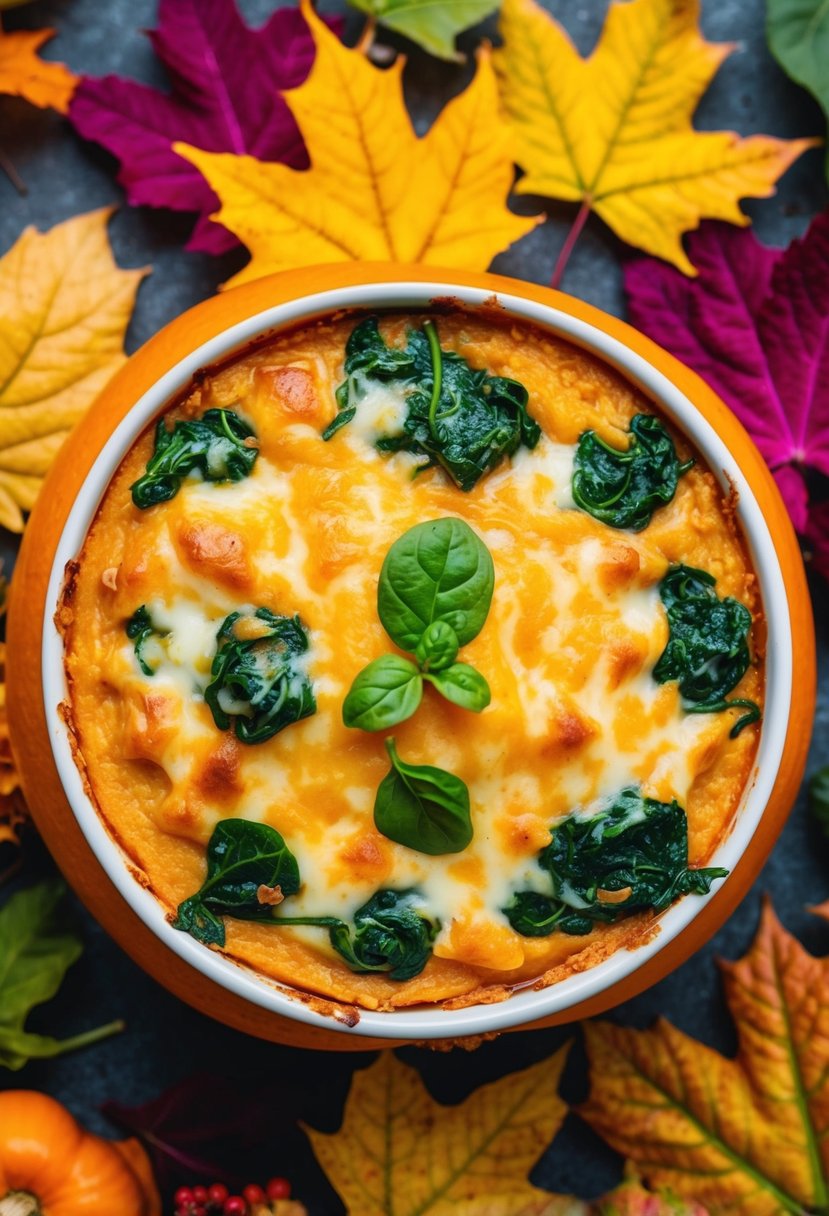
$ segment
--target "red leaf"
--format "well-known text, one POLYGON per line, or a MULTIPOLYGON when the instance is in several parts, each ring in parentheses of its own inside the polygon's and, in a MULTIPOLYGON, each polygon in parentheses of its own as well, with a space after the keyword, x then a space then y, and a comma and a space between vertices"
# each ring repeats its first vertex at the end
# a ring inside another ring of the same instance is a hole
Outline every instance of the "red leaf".
POLYGON ((826 492, 829 469, 829 212, 817 217, 803 239, 794 241, 785 251, 768 249, 759 243, 750 230, 709 222, 688 238, 688 251, 700 275, 691 280, 655 259, 637 259, 626 268, 625 281, 632 322, 700 374, 727 403, 749 431, 770 466, 815 569, 829 576, 829 505, 826 492))
MULTIPOLYGON (((278 161, 297 168, 306 168, 309 161, 299 132, 281 92, 300 85, 309 72, 315 47, 299 10, 290 6, 276 11, 261 29, 252 29, 243 23, 234 0, 160 0, 158 29, 149 34, 156 54, 168 70, 172 87, 169 95, 140 83, 113 76, 83 78, 68 113, 79 134, 102 145, 122 162, 119 177, 130 203, 201 213, 188 247, 218 254, 238 243, 229 232, 207 218, 218 209, 218 199, 196 168, 172 152, 171 144, 178 139, 208 151, 246 153, 265 161, 278 161)), ((339 31, 341 22, 328 22, 339 31)))

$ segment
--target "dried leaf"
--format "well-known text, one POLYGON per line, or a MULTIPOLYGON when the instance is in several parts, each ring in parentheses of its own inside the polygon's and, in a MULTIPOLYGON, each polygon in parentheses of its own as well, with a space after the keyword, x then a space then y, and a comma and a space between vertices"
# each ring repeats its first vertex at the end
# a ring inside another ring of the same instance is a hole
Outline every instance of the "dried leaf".
POLYGON ((698 101, 717 69, 734 47, 707 43, 699 33, 699 0, 634 0, 612 3, 598 45, 588 60, 582 59, 559 24, 532 0, 504 0, 501 19, 504 47, 495 54, 495 67, 500 79, 504 106, 514 128, 516 160, 527 173, 518 184, 518 192, 578 201, 601 217, 622 239, 678 266, 686 275, 696 273, 682 247, 681 236, 707 216, 743 225, 749 222, 737 203, 742 197, 767 197, 781 174, 814 140, 785 141, 760 135, 744 139, 731 132, 694 131, 691 120, 698 101))
POLYGON ((369 259, 484 269, 495 254, 530 230, 537 221, 512 214, 505 205, 513 175, 507 129, 498 117, 496 84, 487 55, 481 56, 475 78, 465 91, 446 107, 426 136, 418 140, 405 107, 401 85, 402 60, 385 72, 376 68, 358 51, 346 49, 313 12, 308 0, 301 1, 318 52, 306 83, 285 96, 309 151, 312 167, 304 172, 250 157, 208 153, 178 142, 173 149, 200 169, 223 202, 216 218, 248 245, 253 259, 230 283, 238 284, 271 272, 314 263, 369 259))
MULTIPOLYGON (((22 828, 28 816, 20 785, 19 773, 11 750, 6 703, 5 664, 6 643, 0 642, 0 845, 7 843, 19 845, 22 828)), ((5 580, 0 575, 4 603, 5 607, 5 580)))
POLYGON ((591 1096, 579 1113, 619 1152, 626 1154, 647 1183, 702 1202, 713 1216, 738 1213, 765 1216, 828 1209, 829 1193, 829 959, 814 959, 779 923, 767 905, 754 943, 742 961, 723 965, 726 996, 738 1029, 739 1047, 736 1059, 728 1059, 662 1021, 644 1033, 601 1022, 585 1024, 592 1079, 591 1096))
MULTIPOLYGON (((237 244, 232 234, 208 219, 218 201, 198 170, 171 150, 176 138, 204 150, 251 154, 261 160, 305 168, 309 162, 298 128, 281 94, 304 81, 313 60, 314 46, 304 19, 295 8, 278 9, 261 29, 252 29, 243 22, 234 0, 160 0, 157 29, 150 34, 154 50, 172 81, 170 94, 114 75, 82 78, 68 115, 82 137, 98 142, 121 161, 119 179, 130 203, 201 213, 188 247, 217 254, 237 244)), ((332 18, 328 23, 338 30, 341 23, 332 18)))
POLYGON ((448 60, 461 59, 454 46, 457 34, 483 20, 498 8, 499 0, 348 0, 353 6, 374 17, 380 25, 406 36, 433 55, 448 60))
POLYGON ((15 317, 15 324, 0 330, 0 525, 17 533, 23 529, 23 512, 31 510, 44 477, 68 432, 124 360, 123 339, 143 270, 119 270, 113 259, 105 231, 111 209, 104 209, 71 219, 42 234, 29 227, 0 262, 0 316, 15 317))
MULTIPOLYGON (((824 0, 767 0, 766 10, 767 18, 766 30, 770 49, 786 73, 796 82, 811 92, 829 120, 829 4, 824 0)), ((829 156, 824 164, 829 182, 829 156)))
POLYGON ((78 79, 64 64, 41 60, 37 54, 38 49, 55 34, 54 30, 4 32, 0 25, 0 93, 18 96, 41 108, 52 108, 62 113, 66 113, 78 79))
POLYGON ((709 1216, 708 1210, 694 1200, 688 1201, 665 1194, 657 1194, 645 1189, 638 1180, 633 1179, 622 1184, 603 1199, 596 1202, 591 1209, 591 1216, 709 1216))
POLYGON ((728 404, 749 431, 770 466, 798 531, 806 540, 814 566, 829 578, 829 505, 812 483, 829 474, 829 213, 816 217, 804 239, 793 241, 786 251, 767 249, 750 233, 707 223, 687 243, 700 276, 692 283, 661 263, 641 258, 626 267, 625 280, 631 319, 641 329, 699 373, 728 404))
POLYGON ((562 1123, 567 1108, 556 1092, 566 1055, 566 1047, 549 1060, 475 1090, 463 1103, 449 1107, 439 1105, 429 1096, 417 1072, 386 1051, 366 1070, 355 1073, 340 1130, 330 1135, 306 1128, 319 1161, 352 1216, 411 1216, 429 1211, 430 1216, 577 1216, 586 1209, 575 1200, 542 1192, 527 1182, 527 1175, 562 1123))

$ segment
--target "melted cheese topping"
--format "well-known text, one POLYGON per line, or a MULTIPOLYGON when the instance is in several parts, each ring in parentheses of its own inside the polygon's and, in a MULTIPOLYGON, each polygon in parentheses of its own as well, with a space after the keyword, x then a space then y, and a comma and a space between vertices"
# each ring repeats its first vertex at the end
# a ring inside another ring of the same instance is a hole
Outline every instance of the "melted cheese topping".
MULTIPOLYGON (((670 563, 681 560, 716 574, 719 594, 733 594, 757 610, 754 578, 712 477, 698 464, 681 482, 676 498, 641 534, 613 531, 574 507, 570 488, 577 435, 589 425, 617 445, 632 414, 652 407, 599 362, 537 331, 461 314, 437 318, 442 343, 492 373, 521 379, 545 434, 535 451, 521 450, 465 495, 438 469, 410 477, 418 457, 379 454, 375 437, 401 430, 405 395, 394 387, 374 386, 352 422, 325 444, 319 434, 333 416, 349 320, 321 323, 278 339, 204 381, 172 414, 194 416, 214 405, 237 409, 259 436, 260 454, 251 477, 230 486, 188 480, 171 502, 142 513, 130 505, 129 490, 152 450, 149 433, 138 442, 115 477, 86 543, 73 589, 67 651, 75 730, 92 789, 104 817, 170 909, 201 885, 206 841, 219 819, 241 816, 269 823, 281 832, 298 861, 304 885, 284 913, 348 917, 381 886, 416 887, 443 925, 425 972, 404 984, 350 972, 319 929, 283 929, 227 920, 228 949, 236 957, 298 987, 374 1007, 451 998, 463 1000, 544 974, 546 983, 641 938, 647 916, 595 929, 589 938, 525 939, 513 931, 500 910, 517 887, 548 889, 536 859, 555 820, 581 807, 586 814, 630 783, 662 801, 676 797, 687 810, 691 861, 703 862, 726 831, 750 769, 757 731, 728 739, 733 716, 683 713, 675 684, 656 685, 650 673, 668 638, 657 584, 670 563), (370 660, 394 649, 376 617, 376 581, 388 547, 415 522, 447 515, 463 517, 492 551, 497 581, 485 628, 459 655, 484 673, 492 689, 492 705, 480 716, 461 710, 427 687, 418 714, 392 731, 405 761, 441 765, 469 786, 475 837, 464 853, 432 858, 385 839, 373 825, 374 793, 389 767, 381 736, 343 727, 340 708, 353 678, 370 660), (312 642, 307 660, 319 711, 262 744, 246 746, 216 728, 204 698, 218 628, 229 611, 257 605, 302 618, 312 642), (123 625, 141 603, 166 637, 147 643, 155 675, 141 673, 123 625)), ((762 699, 762 671, 752 668, 738 694, 762 699)), ((387 338, 402 339, 405 321, 384 321, 387 338)))

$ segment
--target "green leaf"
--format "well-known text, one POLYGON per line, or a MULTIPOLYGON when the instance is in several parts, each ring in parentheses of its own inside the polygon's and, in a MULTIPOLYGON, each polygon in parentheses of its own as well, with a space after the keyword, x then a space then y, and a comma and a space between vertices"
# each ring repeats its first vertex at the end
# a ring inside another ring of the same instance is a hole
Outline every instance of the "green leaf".
MULTIPOLYGON (((771 51, 783 69, 794 81, 807 89, 815 98, 829 121, 829 0, 767 0, 767 37, 771 51)), ((829 155, 824 169, 829 182, 829 155)))
POLYGON ((49 1058, 97 1041, 123 1028, 120 1021, 62 1040, 25 1031, 24 1024, 32 1008, 52 998, 59 990, 67 970, 82 954, 82 945, 78 936, 65 928, 65 917, 57 911, 65 889, 60 882, 43 882, 13 895, 0 910, 0 1066, 13 1070, 21 1068, 32 1058, 49 1058))
POLYGON ((514 929, 526 936, 545 936, 557 929, 574 936, 588 933, 595 923, 613 921, 631 912, 645 909, 662 910, 685 893, 707 894, 714 879, 728 875, 723 868, 688 869, 687 821, 683 808, 674 800, 668 804, 643 796, 639 787, 628 787, 620 791, 609 806, 590 816, 577 811, 553 826, 551 843, 539 854, 539 864, 551 881, 551 895, 536 891, 519 891, 504 911, 514 929))
POLYGON ((499 7, 499 0, 349 0, 353 6, 375 17, 378 23, 407 37, 433 55, 448 60, 456 60, 460 58, 455 49, 455 39, 458 33, 483 20, 499 7))
POLYGON ((394 741, 391 737, 385 743, 393 767, 380 784, 375 800, 374 819, 377 829, 389 839, 420 852, 435 856, 460 852, 468 846, 473 836, 468 788, 460 778, 438 767, 414 765, 402 761, 397 754, 394 741))
POLYGON ((394 642, 404 650, 414 652, 428 626, 437 620, 449 624, 457 636, 459 645, 465 645, 478 635, 486 620, 494 588, 494 566, 487 547, 463 520, 448 517, 415 525, 392 545, 383 563, 378 586, 378 612, 384 627, 394 642))
POLYGON ((438 620, 427 627, 416 648, 415 656, 423 671, 435 671, 449 667, 454 661, 458 653, 459 645, 457 634, 447 622, 438 620))
POLYGON ((522 445, 534 449, 541 436, 541 429, 528 412, 528 392, 518 381, 489 375, 485 369, 473 369, 461 355, 441 349, 435 321, 426 320, 421 330, 410 330, 405 349, 387 346, 379 331, 376 317, 369 317, 355 327, 346 343, 345 379, 335 393, 340 413, 324 431, 327 439, 354 417, 367 393, 378 385, 393 385, 404 392, 407 414, 400 430, 378 437, 374 445, 381 452, 407 451, 427 458, 416 472, 438 463, 461 489, 469 492, 477 482, 522 445))
POLYGON ((820 825, 825 835, 829 836, 829 766, 826 766, 813 774, 809 781, 808 793, 810 811, 820 825))
POLYGON ((726 696, 741 680, 752 661, 747 640, 753 617, 747 607, 732 597, 720 599, 715 590, 716 580, 709 572, 682 565, 670 568, 660 583, 660 596, 664 605, 669 625, 669 640, 653 670, 653 678, 658 684, 677 679, 686 712, 705 713, 741 708, 748 710, 732 727, 730 734, 733 738, 746 726, 760 719, 760 708, 752 701, 741 699, 726 701, 726 696))
POLYGON ((490 704, 491 696, 489 685, 485 678, 471 665, 462 662, 452 664, 448 669, 424 673, 424 678, 430 681, 433 685, 446 699, 464 709, 479 713, 490 704))
POLYGON ((125 629, 128 638, 135 641, 134 652, 141 670, 146 676, 153 676, 157 668, 151 664, 149 655, 147 651, 147 643, 154 638, 162 638, 167 636, 155 626, 146 605, 141 605, 133 614, 126 624, 125 629))
POLYGON ((422 677, 416 665, 409 660, 396 655, 386 655, 371 662, 356 677, 343 703, 342 713, 344 725, 370 731, 377 731, 387 729, 409 718, 419 706, 422 696, 422 677))
POLYGON ((632 419, 629 430, 630 440, 627 450, 619 450, 609 445, 592 430, 585 431, 580 437, 575 458, 572 485, 573 498, 579 507, 610 527, 640 531, 648 526, 655 510, 673 500, 679 477, 691 467, 693 460, 680 466, 673 441, 659 419, 645 414, 638 414, 632 419))
POLYGON ((415 891, 398 891, 388 889, 379 891, 364 905, 355 912, 353 933, 344 922, 329 930, 331 943, 355 972, 387 972, 391 979, 402 981, 410 979, 421 972, 431 954, 433 942, 440 928, 439 922, 430 919, 421 914, 419 897, 415 891))
POLYGON ((199 474, 203 480, 213 482, 240 481, 251 473, 258 455, 254 432, 235 412, 224 409, 210 409, 199 419, 177 421, 168 432, 164 418, 159 419, 156 427, 154 452, 146 467, 146 473, 131 486, 133 504, 141 510, 171 500, 178 492, 184 479, 193 474, 199 474))
POLYGON ((212 681, 203 693, 217 727, 226 731, 233 724, 237 738, 245 744, 260 744, 290 725, 316 712, 316 703, 312 685, 305 666, 305 656, 309 648, 308 637, 300 618, 276 615, 266 608, 234 612, 225 619, 217 634, 218 647, 211 669, 212 681))
POLYGON ((298 866, 295 858, 278 831, 266 824, 244 819, 227 819, 219 822, 210 839, 207 851, 207 876, 199 891, 180 904, 174 927, 187 932, 204 944, 225 945, 225 932, 222 917, 226 915, 248 920, 272 920, 280 899, 297 893, 301 885, 298 866))

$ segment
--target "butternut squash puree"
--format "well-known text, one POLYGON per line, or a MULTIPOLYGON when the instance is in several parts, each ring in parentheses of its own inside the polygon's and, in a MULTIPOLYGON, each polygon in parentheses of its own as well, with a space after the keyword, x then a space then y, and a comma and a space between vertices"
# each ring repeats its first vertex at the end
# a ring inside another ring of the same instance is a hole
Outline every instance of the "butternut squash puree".
MULTIPOLYGON (((655 407, 598 360, 529 326, 506 324, 490 314, 436 314, 441 343, 491 373, 521 380, 545 435, 536 451, 521 450, 465 495, 438 469, 410 478, 415 457, 379 455, 357 425, 345 427, 327 444, 319 434, 331 419, 352 317, 333 318, 284 334, 201 376, 168 417, 197 416, 213 406, 234 407, 255 428, 261 451, 252 476, 234 485, 186 481, 173 501, 143 512, 131 505, 129 486, 142 474, 153 447, 149 431, 134 445, 111 482, 67 586, 62 613, 77 754, 102 817, 169 913, 202 884, 206 843, 217 821, 233 815, 265 821, 279 830, 298 859, 304 889, 291 899, 290 914, 348 916, 381 886, 419 886, 444 924, 423 974, 405 983, 351 972, 330 948, 325 930, 276 928, 227 919, 227 954, 280 982, 366 1008, 504 999, 516 982, 550 983, 642 941, 653 931, 653 917, 640 915, 580 937, 523 938, 512 930, 498 909, 532 871, 555 818, 635 781, 656 799, 677 798, 687 811, 691 861, 704 864, 729 828, 751 768, 758 732, 754 727, 729 740, 734 714, 690 715, 682 712, 675 684, 656 685, 649 674, 668 637, 656 586, 670 563, 681 561, 713 572, 719 594, 740 598, 756 615, 751 648, 757 659, 735 694, 763 701, 762 624, 754 576, 715 479, 699 461, 681 480, 675 499, 638 535, 610 529, 571 505, 569 482, 574 446, 586 427, 621 447, 632 415, 655 407), (475 836, 464 854, 431 858, 387 840, 373 826, 374 792, 389 767, 381 736, 343 727, 340 707, 352 680, 367 662, 393 648, 376 615, 376 585, 382 560, 392 542, 416 522, 447 515, 461 516, 483 537, 495 560, 496 589, 486 626, 460 656, 488 677, 492 705, 479 716, 456 708, 427 687, 420 711, 393 731, 401 757, 454 771, 469 785, 475 836), (317 713, 259 745, 246 746, 215 727, 208 707, 192 694, 192 672, 208 673, 217 629, 225 615, 245 604, 301 616, 310 634, 317 713), (141 603, 169 622, 182 661, 147 678, 137 666, 124 624, 141 603)), ((381 326, 388 340, 403 339, 407 318, 390 317, 381 326)), ((693 454, 677 435, 680 457, 693 454)))

